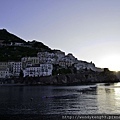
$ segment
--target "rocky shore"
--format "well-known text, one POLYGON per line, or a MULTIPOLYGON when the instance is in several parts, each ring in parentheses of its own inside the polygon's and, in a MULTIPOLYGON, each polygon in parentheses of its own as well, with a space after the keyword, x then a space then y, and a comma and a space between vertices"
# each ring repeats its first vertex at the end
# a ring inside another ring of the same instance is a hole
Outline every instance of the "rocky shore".
POLYGON ((77 85, 81 84, 98 83, 103 83, 101 82, 108 83, 118 82, 120 81, 114 73, 110 71, 99 72, 89 71, 81 71, 80 73, 72 74, 63 74, 51 76, 35 77, 29 77, 21 78, 23 77, 16 78, 2 79, 0 80, 0 84, 12 84, 29 85, 77 85))

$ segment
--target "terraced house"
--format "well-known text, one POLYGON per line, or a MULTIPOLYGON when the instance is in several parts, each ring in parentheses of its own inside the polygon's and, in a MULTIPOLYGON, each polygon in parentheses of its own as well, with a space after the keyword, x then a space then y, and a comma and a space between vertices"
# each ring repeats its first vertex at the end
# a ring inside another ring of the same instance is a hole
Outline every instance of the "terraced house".
POLYGON ((37 77, 44 76, 48 76, 52 75, 53 65, 51 64, 38 64, 40 65, 35 65, 27 67, 23 70, 24 77, 28 76, 29 77, 37 77))
POLYGON ((0 62, 0 78, 9 78, 10 77, 8 65, 8 62, 0 62))
POLYGON ((23 69, 27 67, 28 66, 30 66, 35 65, 41 63, 39 61, 39 57, 24 57, 22 58, 21 59, 22 64, 23 68, 23 69))

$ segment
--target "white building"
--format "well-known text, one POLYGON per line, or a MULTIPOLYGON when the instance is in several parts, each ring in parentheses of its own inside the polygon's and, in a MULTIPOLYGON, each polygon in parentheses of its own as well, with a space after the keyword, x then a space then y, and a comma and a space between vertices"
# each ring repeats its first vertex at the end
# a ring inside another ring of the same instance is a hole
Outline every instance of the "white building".
POLYGON ((60 59, 58 63, 59 63, 60 66, 65 67, 69 67, 78 62, 77 58, 76 58, 70 53, 60 59))
POLYGON ((52 75, 53 65, 51 64, 38 64, 40 65, 26 67, 23 71, 24 77, 28 76, 31 77, 37 77, 44 76, 48 76, 52 75))
POLYGON ((59 50, 55 50, 54 52, 55 56, 57 59, 56 61, 58 62, 61 58, 65 57, 65 52, 63 52, 59 50))
POLYGON ((37 56, 39 57, 40 63, 44 63, 53 64, 58 64, 59 60, 66 55, 65 54, 65 53, 58 50, 54 50, 52 53, 48 52, 38 52, 37 56))
POLYGON ((59 65, 63 67, 69 67, 73 65, 76 61, 76 59, 72 59, 68 56, 66 56, 62 58, 59 60, 59 65))
POLYGON ((19 76, 20 74, 21 69, 22 71, 22 62, 10 62, 8 63, 9 65, 10 72, 12 76, 19 76))
POLYGON ((38 55, 40 63, 44 63, 53 64, 55 60, 55 57, 54 59, 55 54, 54 53, 44 52, 38 52, 37 57, 38 55))
POLYGON ((76 69, 76 70, 80 71, 78 70, 85 69, 87 67, 87 63, 81 62, 77 62, 79 63, 74 64, 74 66, 76 69))
POLYGON ((51 64, 40 64, 40 67, 42 72, 42 76, 47 76, 52 75, 53 65, 51 64))
POLYGON ((27 68, 25 67, 35 65, 41 63, 39 61, 39 57, 23 57, 21 60, 23 68, 27 68))
POLYGON ((92 70, 98 72, 102 72, 103 70, 103 69, 95 67, 95 64, 91 62, 89 63, 85 61, 78 61, 78 63, 74 64, 74 66, 78 71, 83 69, 92 70))
POLYGON ((10 76, 8 67, 7 69, 5 68, 1 69, 0 70, 0 78, 9 78, 10 76))

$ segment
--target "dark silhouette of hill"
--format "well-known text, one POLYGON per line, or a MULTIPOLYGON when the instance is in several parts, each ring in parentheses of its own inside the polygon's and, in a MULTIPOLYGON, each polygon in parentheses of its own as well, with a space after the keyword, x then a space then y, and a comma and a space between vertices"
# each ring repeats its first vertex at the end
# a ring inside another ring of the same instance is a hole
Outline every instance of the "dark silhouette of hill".
POLYGON ((50 48, 42 43, 43 42, 39 42, 35 40, 26 42, 26 41, 20 38, 15 35, 10 33, 5 29, 1 29, 0 32, 0 41, 3 41, 1 42, 3 43, 0 42, 0 61, 20 61, 22 57, 30 57, 37 56, 38 51, 39 52, 43 52, 47 51, 50 52, 52 51, 51 48, 50 48), (14 43, 22 43, 22 45, 18 45, 14 43), (14 44, 11 44, 12 43, 14 44))
POLYGON ((12 42, 25 43, 26 41, 20 38, 15 35, 10 33, 5 29, 0 29, 0 40, 5 40, 5 42, 12 42))

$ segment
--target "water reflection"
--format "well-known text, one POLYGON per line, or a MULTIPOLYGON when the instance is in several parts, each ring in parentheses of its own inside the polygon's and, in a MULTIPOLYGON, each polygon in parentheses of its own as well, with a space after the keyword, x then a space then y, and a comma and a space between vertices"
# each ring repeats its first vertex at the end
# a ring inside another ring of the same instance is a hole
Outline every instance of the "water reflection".
POLYGON ((93 114, 97 113, 97 109, 96 102, 97 104, 96 97, 96 90, 90 91, 90 86, 69 86, 64 87, 61 87, 53 88, 52 94, 54 95, 61 96, 60 99, 55 99, 58 97, 52 97, 53 101, 52 106, 55 106, 50 109, 54 111, 54 114, 60 113, 61 114, 93 114))
POLYGON ((120 112, 120 93, 119 95, 120 91, 120 83, 114 83, 116 84, 112 84, 105 86, 107 85, 98 86, 97 92, 98 94, 98 98, 97 96, 98 101, 98 105, 99 111, 100 113, 113 114, 119 114, 120 112))
POLYGON ((111 114, 120 113, 120 83, 116 84, 97 84, 97 88, 93 86, 89 85, 79 86, 66 86, 62 87, 58 86, 9 86, 0 86, 0 96, 0 114, 98 114, 102 113, 111 114))

